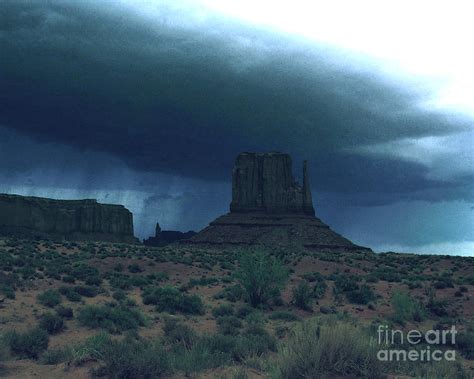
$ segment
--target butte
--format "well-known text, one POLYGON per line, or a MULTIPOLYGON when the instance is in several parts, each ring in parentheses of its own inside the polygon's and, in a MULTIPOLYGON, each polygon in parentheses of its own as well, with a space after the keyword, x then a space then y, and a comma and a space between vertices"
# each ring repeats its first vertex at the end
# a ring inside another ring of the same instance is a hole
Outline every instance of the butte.
POLYGON ((213 221, 204 229, 183 243, 211 247, 263 246, 273 249, 303 248, 320 251, 355 251, 366 252, 372 250, 356 245, 346 238, 335 232, 327 225, 315 216, 309 179, 307 162, 303 162, 303 181, 302 186, 296 182, 292 173, 292 161, 288 154, 278 152, 260 153, 243 152, 237 156, 232 175, 232 199, 229 212, 213 221))

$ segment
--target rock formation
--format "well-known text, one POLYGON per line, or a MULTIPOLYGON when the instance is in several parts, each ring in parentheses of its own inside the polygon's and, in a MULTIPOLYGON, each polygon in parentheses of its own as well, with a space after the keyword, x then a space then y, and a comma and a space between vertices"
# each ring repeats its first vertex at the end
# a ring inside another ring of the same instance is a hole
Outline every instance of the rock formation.
POLYGON ((301 187, 293 178, 291 157, 287 154, 276 152, 269 153, 242 153, 238 155, 233 171, 232 180, 232 200, 229 213, 214 220, 210 225, 186 242, 194 244, 232 246, 263 245, 273 248, 303 247, 320 251, 370 251, 370 249, 358 246, 335 232, 315 216, 306 160, 303 164, 303 183, 301 187))
POLYGON ((96 200, 89 199, 83 200, 58 200, 35 197, 27 197, 16 195, 0 194, 0 235, 10 237, 45 239, 122 242, 131 243, 138 242, 133 233, 133 214, 122 205, 99 204, 96 200))
POLYGON ((291 158, 288 154, 276 153, 257 154, 253 153, 243 153, 238 155, 233 172, 232 189, 232 201, 230 205, 231 212, 236 213, 262 212, 272 214, 285 213, 314 215, 314 211, 307 173, 306 162, 304 162, 303 179, 303 188, 293 179, 291 158))
POLYGON ((197 233, 193 231, 184 232, 176 231, 165 231, 167 230, 162 231, 158 222, 155 229, 155 236, 147 239, 142 242, 148 246, 164 246, 171 243, 179 241, 186 240, 194 236, 197 233))

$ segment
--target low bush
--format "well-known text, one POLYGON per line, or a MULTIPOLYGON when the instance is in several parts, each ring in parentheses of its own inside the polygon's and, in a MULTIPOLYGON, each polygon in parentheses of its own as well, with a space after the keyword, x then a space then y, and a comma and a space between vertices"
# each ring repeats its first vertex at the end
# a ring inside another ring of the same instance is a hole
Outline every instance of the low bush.
POLYGON ((215 296, 216 299, 225 299, 229 301, 234 303, 242 299, 245 293, 244 292, 243 288, 238 284, 234 284, 236 285, 229 286, 227 287, 222 291, 216 295, 215 296))
POLYGON ((307 311, 311 311, 312 309, 313 296, 313 292, 310 288, 307 282, 301 282, 293 289, 292 294, 292 303, 299 308, 307 311))
POLYGON ((208 286, 213 284, 217 284, 219 281, 219 279, 215 277, 203 277, 201 278, 194 278, 190 279, 188 283, 188 284, 184 287, 189 289, 194 287, 197 286, 208 286))
POLYGON ((282 311, 276 311, 272 313, 271 313, 268 319, 275 320, 293 321, 297 321, 299 318, 294 314, 290 312, 282 311))
POLYGON ((428 303, 427 301, 426 308, 434 315, 440 317, 448 316, 447 305, 447 301, 438 299, 435 297, 434 293, 430 293, 428 303))
POLYGON ((144 291, 143 296, 143 300, 144 304, 151 304, 156 306, 157 311, 162 312, 168 312, 172 313, 179 312, 186 314, 204 314, 204 306, 201 299, 196 295, 187 295, 181 292, 177 289, 173 287, 167 286, 168 287, 150 288, 144 291))
POLYGON ((70 275, 74 277, 76 279, 85 281, 88 277, 100 277, 100 273, 99 272, 96 268, 83 263, 77 263, 75 264, 74 264, 71 270, 70 275))
POLYGON ((231 316, 222 316, 217 318, 217 325, 219 333, 221 333, 225 335, 237 335, 239 334, 239 330, 242 326, 242 323, 240 319, 235 316, 229 315, 231 316))
POLYGON ((270 299, 278 297, 288 278, 288 272, 281 262, 275 258, 259 250, 254 252, 248 252, 243 255, 240 261, 240 267, 235 276, 244 290, 248 301, 254 307, 267 304, 270 299))
POLYGON ((62 277, 62 281, 65 283, 75 283, 75 278, 73 276, 69 275, 65 275, 62 277))
POLYGON ((128 271, 131 273, 139 273, 143 271, 139 265, 137 264, 132 264, 128 266, 128 271))
POLYGON ((86 297, 93 297, 97 296, 98 292, 98 291, 97 287, 89 286, 76 286, 72 288, 74 289, 73 290, 80 295, 86 297))
POLYGON ((55 349, 50 349, 43 353, 41 357, 41 364, 50 365, 56 365, 60 363, 65 362, 71 359, 72 353, 71 349, 69 348, 57 348, 55 349))
POLYGON ((213 307, 212 313, 215 318, 223 316, 229 316, 234 314, 234 310, 231 304, 223 304, 219 306, 214 308, 213 307))
POLYGON ((375 341, 371 340, 363 330, 347 322, 337 321, 325 324, 318 320, 314 319, 302 323, 296 327, 286 342, 279 347, 275 377, 292 379, 297 378, 346 377, 355 377, 374 378, 382 376, 382 364, 377 358, 377 352, 379 348, 375 341))
POLYGON ((83 325, 92 328, 102 328, 107 330, 111 333, 119 333, 128 330, 136 329, 140 326, 144 326, 146 322, 145 318, 139 310, 126 308, 122 306, 111 307, 100 305, 88 305, 81 309, 77 317, 78 321, 83 325))
POLYGON ((0 293, 1 293, 6 297, 9 299, 15 299, 15 290, 12 286, 4 284, 0 284, 0 293))
POLYGON ((93 286, 100 286, 102 283, 102 278, 98 276, 90 276, 86 277, 85 281, 84 281, 86 285, 93 286))
POLYGON ((111 340, 110 336, 107 333, 103 332, 101 333, 87 338, 85 342, 65 349, 69 354, 66 361, 70 365, 74 365, 78 366, 88 361, 95 360, 99 360, 102 356, 102 352, 106 346, 110 344, 111 340))
POLYGON ((311 283, 314 282, 320 282, 324 281, 324 276, 318 272, 311 272, 302 275, 302 278, 311 283))
POLYGON ((5 339, 10 349, 11 353, 21 358, 37 359, 41 353, 47 349, 49 341, 49 337, 46 331, 40 328, 35 328, 22 333, 14 331, 6 333, 5 339))
POLYGON ((474 332, 460 332, 456 337, 456 348, 460 351, 461 355, 470 360, 474 359, 474 332))
POLYGON ((43 292, 37 296, 37 299, 39 303, 43 305, 51 308, 56 306, 60 304, 61 302, 61 297, 59 292, 55 290, 51 289, 43 292))
POLYGON ((327 288, 327 284, 323 281, 317 281, 313 287, 312 291, 313 293, 313 297, 316 299, 321 299, 324 295, 326 292, 327 288))
POLYGON ((103 365, 97 374, 111 378, 133 379, 134 378, 159 378, 171 372, 171 364, 168 353, 157 343, 148 342, 144 340, 136 341, 128 338, 123 341, 112 341, 105 346, 101 354, 101 359, 103 365))
POLYGON ((126 292, 120 289, 118 289, 112 293, 114 294, 112 295, 114 299, 120 302, 121 301, 125 300, 127 297, 126 292))
POLYGON ((185 346, 186 348, 190 348, 195 341, 197 337, 193 330, 188 326, 183 324, 174 318, 166 318, 165 323, 163 329, 165 337, 168 342, 172 344, 176 344, 185 346))
POLYGON ((395 291, 392 296, 392 301, 393 313, 392 317, 393 321, 403 325, 407 321, 421 321, 426 317, 426 312, 421 302, 417 301, 411 297, 408 293, 397 291, 395 291))
POLYGON ((82 297, 81 295, 72 288, 66 287, 61 287, 60 289, 61 294, 63 294, 66 298, 68 300, 72 302, 77 302, 81 301, 82 297), (64 290, 61 291, 61 288, 62 289, 64 290))
POLYGON ((276 340, 266 332, 262 335, 243 334, 237 336, 217 334, 210 336, 201 337, 195 346, 199 348, 203 348, 211 354, 220 355, 222 360, 229 362, 240 362, 251 356, 257 355, 261 355, 270 351, 276 351, 276 340))
POLYGON ((136 275, 128 275, 120 273, 115 272, 111 272, 107 274, 107 278, 111 286, 115 289, 129 290, 134 287, 138 287, 143 288, 153 283, 153 279, 148 276, 136 275))
POLYGON ((359 286, 357 282, 358 280, 359 279, 352 275, 334 274, 335 275, 334 280, 334 290, 335 294, 345 293, 351 291, 358 290, 359 286))
POLYGON ((55 310, 58 316, 62 318, 68 319, 72 319, 74 316, 74 314, 72 308, 68 307, 66 307, 59 305, 55 310))
POLYGON ((246 304, 244 304, 236 310, 236 316, 240 318, 245 318, 250 314, 255 311, 252 307, 246 304))
POLYGON ((56 334, 63 330, 64 326, 64 322, 63 320, 59 315, 50 313, 46 313, 42 315, 39 323, 39 327, 46 331, 50 334, 56 334))
POLYGON ((358 289, 347 292, 346 295, 347 299, 352 303, 364 305, 376 299, 376 296, 372 289, 367 285, 363 283, 358 289))

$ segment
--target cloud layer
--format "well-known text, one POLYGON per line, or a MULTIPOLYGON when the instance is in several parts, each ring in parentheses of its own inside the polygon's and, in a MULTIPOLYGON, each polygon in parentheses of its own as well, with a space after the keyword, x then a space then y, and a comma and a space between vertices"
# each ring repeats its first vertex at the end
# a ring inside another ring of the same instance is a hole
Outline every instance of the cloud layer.
MULTIPOLYGON (((140 202, 152 201, 158 209, 161 205, 177 215, 185 208, 194 209, 193 222, 174 223, 175 227, 205 225, 211 215, 206 209, 213 201, 199 196, 195 186, 183 199, 171 188, 159 190, 150 183, 151 178, 201 184, 204 194, 219 193, 219 200, 228 199, 227 186, 234 156, 244 150, 282 150, 292 154, 299 170, 299 161, 304 158, 310 161, 315 197, 328 195, 321 211, 331 220, 338 222, 337 212, 344 213, 354 207, 373 207, 390 214, 390 206, 402 201, 407 210, 410 202, 466 205, 468 210, 473 200, 472 120, 460 115, 431 110, 421 106, 428 96, 422 90, 394 83, 372 63, 368 66, 351 53, 291 36, 268 31, 198 11, 187 3, 159 2, 153 13, 142 12, 126 3, 112 2, 34 2, 6 2, 1 5, 6 20, 0 27, 0 47, 3 56, 0 62, 0 121, 2 133, 0 171, 11 185, 25 185, 20 176, 27 171, 36 170, 33 188, 51 188, 37 176, 47 168, 58 177, 66 171, 75 172, 62 182, 61 188, 87 187, 89 191, 119 190, 140 193, 140 202), (109 174, 125 167, 130 177, 109 174), (51 150, 66 159, 51 159, 51 150), (202 209, 188 205, 202 201, 202 209)), ((395 235, 386 229, 386 238, 405 245, 416 242, 412 237, 395 235)), ((443 241, 458 241, 461 236, 450 234, 443 241)), ((474 240, 474 235, 466 230, 465 239, 474 240)), ((463 223, 472 227, 472 217, 463 223)))

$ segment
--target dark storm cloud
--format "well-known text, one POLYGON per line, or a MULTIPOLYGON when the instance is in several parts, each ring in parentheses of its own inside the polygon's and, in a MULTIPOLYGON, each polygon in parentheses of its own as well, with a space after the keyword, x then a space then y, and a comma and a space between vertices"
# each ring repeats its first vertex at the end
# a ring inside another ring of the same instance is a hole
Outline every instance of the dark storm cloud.
POLYGON ((348 152, 357 147, 403 138, 451 134, 464 129, 466 124, 461 120, 422 110, 415 105, 421 94, 396 88, 372 74, 355 70, 344 62, 345 58, 326 48, 317 49, 303 42, 230 23, 223 23, 211 18, 203 24, 179 20, 181 15, 164 6, 159 16, 152 21, 140 18, 113 2, 11 2, 1 4, 5 22, 1 23, 0 39, 2 55, 0 62, 0 123, 43 142, 55 142, 112 154, 138 171, 159 172, 216 180, 227 179, 235 155, 242 150, 280 150, 292 153, 296 162, 304 158, 311 160, 314 189, 328 191, 371 194, 360 200, 365 205, 376 205, 412 195, 444 199, 465 197, 465 192, 454 190, 466 186, 467 181, 429 179, 424 165, 393 158, 381 159, 348 152))

